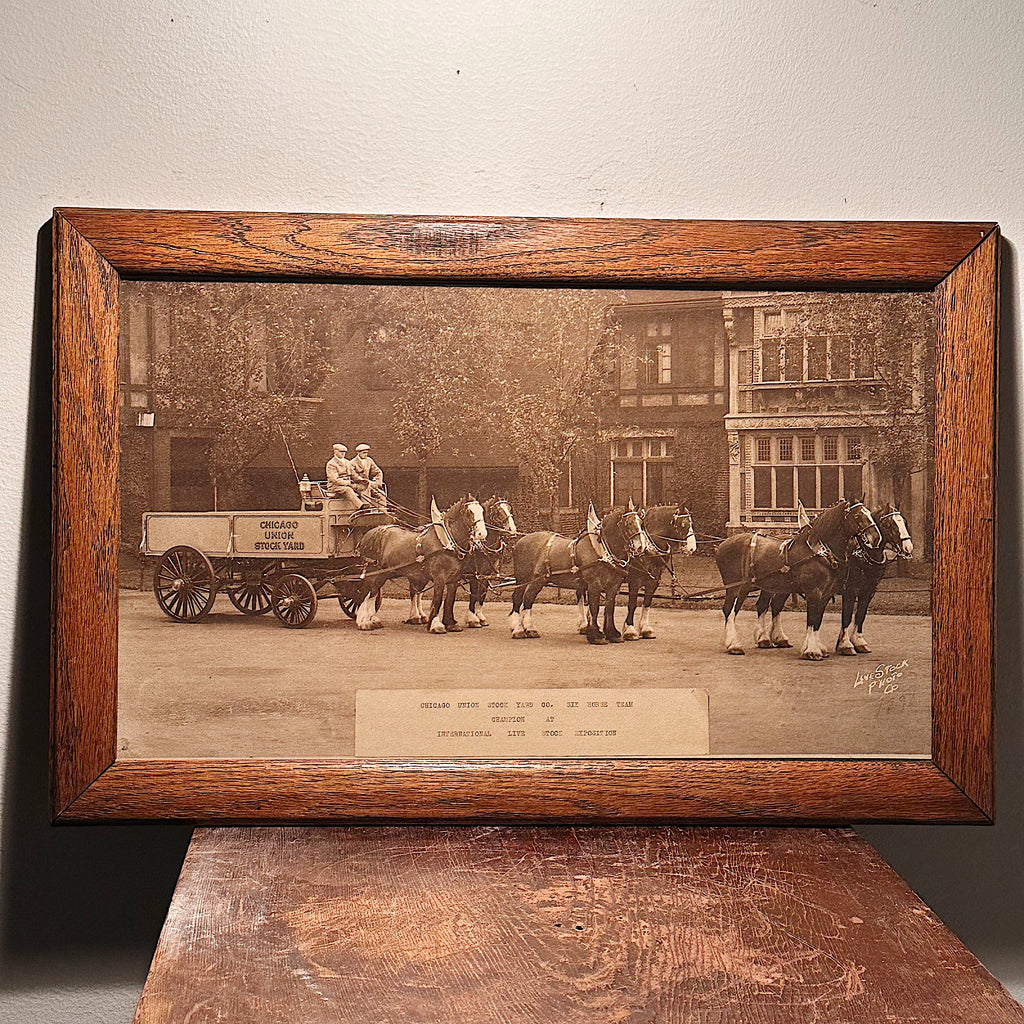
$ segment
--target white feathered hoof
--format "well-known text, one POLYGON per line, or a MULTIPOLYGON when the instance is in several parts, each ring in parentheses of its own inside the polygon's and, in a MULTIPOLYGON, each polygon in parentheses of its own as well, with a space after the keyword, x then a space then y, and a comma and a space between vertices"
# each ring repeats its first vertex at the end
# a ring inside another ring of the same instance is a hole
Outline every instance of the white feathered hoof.
POLYGON ((792 643, 788 639, 785 638, 777 640, 771 642, 770 646, 777 649, 792 648, 792 643))
POLYGON ((477 625, 481 627, 486 627, 490 624, 488 619, 486 619, 482 613, 478 613, 478 621, 477 625))
POLYGON ((472 618, 467 619, 466 628, 480 628, 486 624, 472 618))
POLYGON ((856 656, 857 652, 852 644, 844 637, 837 642, 836 651, 840 656, 856 656))
POLYGON ((855 644, 854 647, 855 652, 861 654, 871 653, 871 650, 866 644, 863 643, 859 644, 855 644))
POLYGON ((650 627, 646 627, 640 631, 640 638, 646 640, 656 639, 656 635, 650 627))
POLYGON ((736 646, 732 646, 727 648, 727 654, 740 656, 745 655, 745 650, 741 647, 736 646))
POLYGON ((372 622, 368 621, 363 623, 357 623, 357 629, 361 631, 371 631, 375 628, 372 622))
POLYGON ((531 628, 526 630, 525 635, 526 637, 531 639, 540 638, 540 633, 535 629, 531 628))
POLYGON ((432 624, 429 628, 429 632, 433 634, 440 635, 446 634, 447 630, 443 623, 437 622, 432 624))
POLYGON ((623 630, 622 635, 623 640, 628 641, 639 640, 640 635, 635 626, 631 625, 626 625, 623 630))
POLYGON ((771 641, 767 639, 762 639, 757 641, 756 646, 760 649, 771 649, 773 645, 771 641))
POLYGON ((823 660, 827 656, 824 652, 813 650, 806 650, 799 656, 804 660, 819 661, 823 660))
POLYGON ((512 639, 523 639, 527 638, 527 633, 525 629, 521 627, 519 627, 512 631, 511 636, 512 639))

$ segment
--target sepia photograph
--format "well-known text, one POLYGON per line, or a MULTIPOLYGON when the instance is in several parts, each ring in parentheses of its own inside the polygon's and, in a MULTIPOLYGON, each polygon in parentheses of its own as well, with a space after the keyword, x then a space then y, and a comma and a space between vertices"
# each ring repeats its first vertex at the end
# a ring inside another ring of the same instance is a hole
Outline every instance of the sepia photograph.
POLYGON ((754 292, 202 281, 121 282, 118 758, 237 757, 929 757, 931 748, 931 606, 935 324, 931 293, 754 292))

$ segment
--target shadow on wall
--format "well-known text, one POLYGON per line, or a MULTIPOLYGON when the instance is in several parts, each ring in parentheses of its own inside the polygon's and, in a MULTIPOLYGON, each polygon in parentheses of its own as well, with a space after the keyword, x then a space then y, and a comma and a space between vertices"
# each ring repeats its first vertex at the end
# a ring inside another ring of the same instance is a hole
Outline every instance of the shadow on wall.
POLYGON ((1016 254, 1005 238, 1000 252, 999 435, 997 462, 999 467, 996 599, 997 603, 996 710, 996 825, 992 827, 952 826, 870 826, 858 830, 989 968, 1015 987, 1018 1000, 1024 989, 1024 976, 1012 977, 1019 970, 1020 952, 1024 945, 1024 723, 1024 698, 1019 647, 1024 628, 1021 599, 1022 559, 1022 506, 1019 467, 1021 448, 1018 426, 1021 410, 1015 390, 1022 371, 1019 328, 1020 307, 1014 279, 1016 254))
POLYGON ((48 222, 38 234, 32 368, 12 687, 4 778, 4 812, 0 842, 0 985, 3 989, 58 988, 119 982, 137 983, 141 989, 190 835, 188 828, 161 826, 52 827, 48 821, 48 697, 49 689, 51 378, 52 365, 51 226, 48 222))

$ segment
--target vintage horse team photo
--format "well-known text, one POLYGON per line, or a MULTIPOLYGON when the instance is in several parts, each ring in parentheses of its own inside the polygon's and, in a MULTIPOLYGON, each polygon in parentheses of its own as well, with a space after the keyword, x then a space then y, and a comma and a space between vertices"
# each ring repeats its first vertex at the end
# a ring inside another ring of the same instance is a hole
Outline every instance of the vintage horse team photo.
POLYGON ((930 751, 932 518, 935 330, 931 293, 801 293, 287 283, 124 281, 121 286, 119 644, 118 740, 120 757, 330 757, 410 755, 402 735, 420 730, 416 756, 442 756, 541 756, 566 730, 555 708, 579 707, 605 717, 572 721, 579 756, 927 757, 930 751), (673 714, 679 720, 680 749, 672 748, 673 714))

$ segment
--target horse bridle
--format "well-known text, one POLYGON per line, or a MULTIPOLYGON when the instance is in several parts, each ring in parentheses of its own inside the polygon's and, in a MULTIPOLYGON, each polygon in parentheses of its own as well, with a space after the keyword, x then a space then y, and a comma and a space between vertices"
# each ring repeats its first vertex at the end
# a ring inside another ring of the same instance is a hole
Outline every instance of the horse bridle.
MULTIPOLYGON (((637 530, 624 538, 628 553, 626 559, 618 559, 608 547, 604 539, 602 531, 598 531, 597 538, 600 542, 603 551, 602 560, 610 562, 618 568, 623 569, 627 567, 635 555, 630 550, 634 540, 638 537, 646 537, 642 522, 641 512, 635 510, 622 512, 618 523, 622 524, 629 516, 636 517, 637 530)), ((589 531, 585 531, 588 535, 593 536, 589 531)))
MULTIPOLYGON (((508 542, 506 538, 515 536, 515 532, 507 527, 498 526, 487 522, 485 513, 485 526, 488 530, 502 535, 496 547, 491 548, 487 546, 485 542, 481 542, 481 547, 487 552, 499 555, 503 552, 508 542)), ((510 502, 504 499, 500 499, 494 504, 493 508, 502 510, 506 518, 506 524, 513 521, 510 502)))
MULTIPOLYGON (((891 511, 877 518, 875 521, 879 526, 883 539, 882 548, 884 549, 887 543, 884 532, 881 527, 881 522, 899 517, 903 522, 904 527, 907 531, 907 539, 910 539, 909 529, 906 526, 906 522, 905 518, 899 509, 893 508, 891 511)), ((903 537, 901 535, 900 540, 900 545, 894 549, 897 558, 908 559, 911 557, 903 553, 902 546, 903 537)))
MULTIPOLYGON (((463 557, 482 546, 482 541, 472 540, 472 531, 470 531, 470 542, 468 547, 464 549, 457 543, 448 528, 445 518, 450 509, 442 514, 439 522, 431 522, 430 526, 434 528, 436 536, 446 550, 457 552, 458 557, 463 557), (438 532, 439 529, 443 530, 447 543, 443 540, 438 532)), ((463 507, 463 512, 469 509, 468 501, 463 507)), ((482 505, 481 507, 481 518, 482 516, 482 505)))
POLYGON ((881 528, 864 502, 860 501, 851 504, 847 510, 848 514, 858 510, 863 510, 869 522, 854 535, 861 553, 868 561, 875 562, 881 560, 874 557, 874 552, 883 553, 885 539, 881 528), (878 532, 880 540, 878 547, 871 548, 864 540, 864 536, 873 526, 878 532))
MULTIPOLYGON (((674 512, 669 528, 686 519, 688 526, 687 536, 681 538, 664 535, 659 535, 657 539, 665 541, 667 545, 664 550, 660 549, 655 541, 655 537, 648 532, 647 537, 656 553, 663 556, 671 556, 673 552, 672 543, 682 544, 686 542, 689 534, 692 530, 692 515, 687 508, 683 513, 674 512)), ((646 512, 640 512, 642 520, 646 512)))

